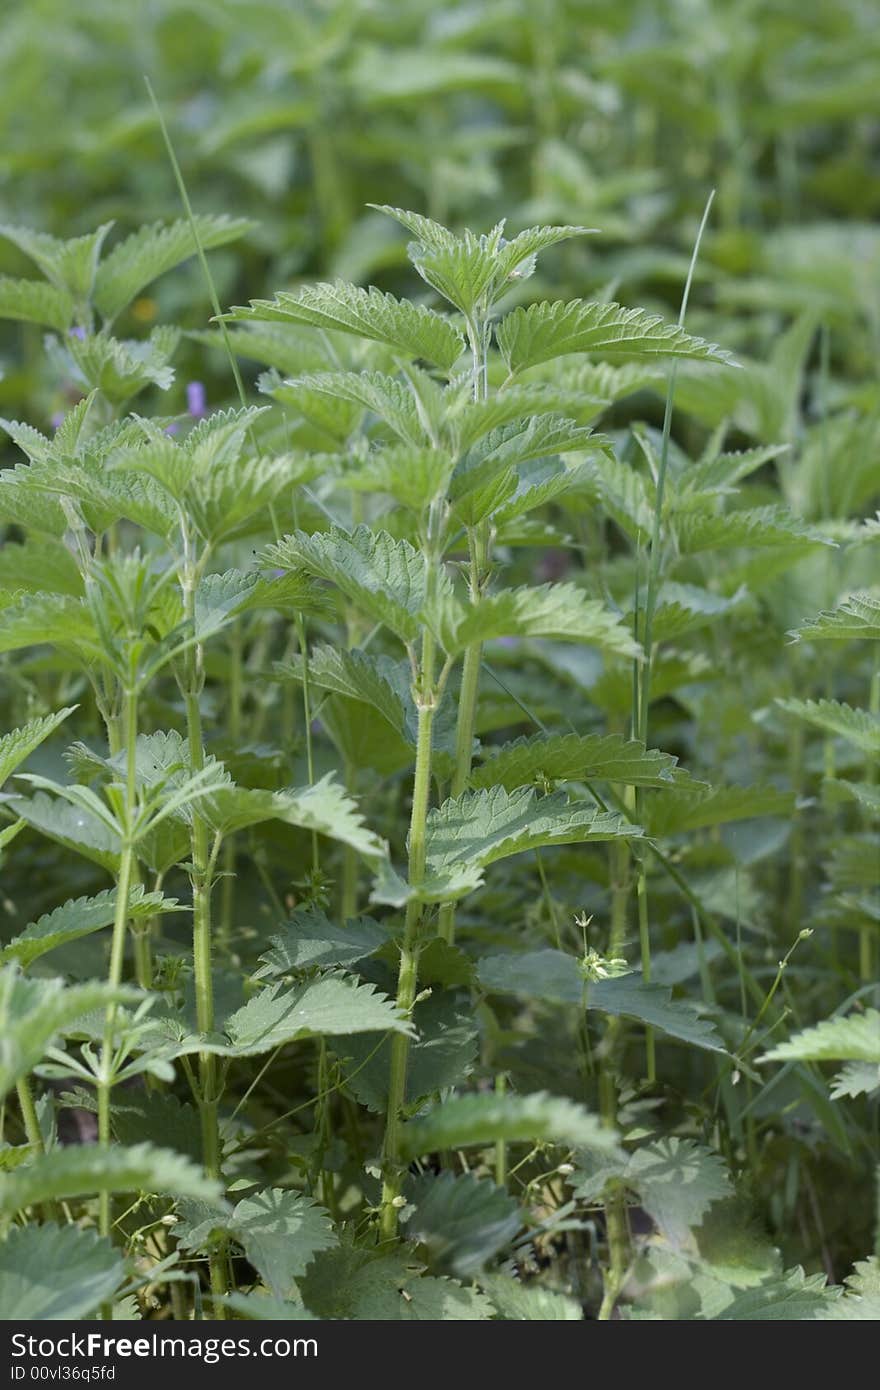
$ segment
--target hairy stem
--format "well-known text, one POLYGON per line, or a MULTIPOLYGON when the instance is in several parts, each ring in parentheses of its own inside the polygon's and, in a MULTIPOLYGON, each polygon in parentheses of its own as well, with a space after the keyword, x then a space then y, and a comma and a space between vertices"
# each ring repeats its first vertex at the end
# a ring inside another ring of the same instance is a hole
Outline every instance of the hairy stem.
MULTIPOLYGON (((424 879, 426 856, 426 825, 430 793, 432 734, 436 695, 434 688, 434 638, 426 629, 423 636, 421 668, 417 691, 418 717, 417 749, 409 837, 408 878, 413 888, 424 879)), ((407 1034, 394 1033, 391 1042, 389 1093, 383 1152, 383 1181, 380 1232, 383 1239, 393 1239, 397 1234, 398 1208, 402 1178, 400 1155, 400 1128, 406 1093, 406 1079, 410 1040, 407 1034)), ((401 948, 396 1002, 399 1010, 409 1019, 414 1004, 417 987, 419 936, 424 906, 413 898, 407 904, 401 948)))

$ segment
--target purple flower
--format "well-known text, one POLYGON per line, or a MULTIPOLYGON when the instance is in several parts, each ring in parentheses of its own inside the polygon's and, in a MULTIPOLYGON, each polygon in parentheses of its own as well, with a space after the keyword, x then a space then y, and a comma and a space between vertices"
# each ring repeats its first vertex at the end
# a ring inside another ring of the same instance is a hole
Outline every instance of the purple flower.
POLYGON ((169 436, 175 436, 179 431, 179 424, 176 422, 172 422, 164 428, 164 433, 169 436))
POLYGON ((313 735, 319 735, 323 733, 324 727, 322 721, 316 718, 311 721, 310 729, 313 735))
POLYGON ((56 430, 61 426, 65 418, 65 415, 63 411, 56 411, 51 415, 50 420, 52 427, 56 430))
POLYGON ((196 380, 188 382, 186 387, 187 409, 189 415, 196 419, 202 419, 207 413, 206 394, 204 384, 196 380))
POLYGON ((75 326, 69 329, 69 336, 82 340, 86 339, 86 331, 84 327, 80 326, 75 326))

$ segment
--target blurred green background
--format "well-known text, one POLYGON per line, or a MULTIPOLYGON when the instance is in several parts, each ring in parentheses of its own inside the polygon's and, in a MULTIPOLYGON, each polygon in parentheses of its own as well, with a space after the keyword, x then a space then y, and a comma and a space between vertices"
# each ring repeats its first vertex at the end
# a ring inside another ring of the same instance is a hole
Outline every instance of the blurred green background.
MULTIPOLYGON (((606 297, 675 312, 695 230, 710 187, 718 189, 711 227, 703 246, 690 325, 735 347, 759 357, 791 316, 808 308, 829 325, 835 362, 855 378, 873 374, 880 321, 880 236, 870 222, 880 207, 880 27, 877 0, 613 0, 507 0, 439 5, 429 0, 5 0, 0 7, 0 219, 69 237, 115 219, 113 238, 146 221, 180 215, 179 200, 143 81, 148 73, 169 121, 196 211, 246 214, 260 223, 246 241, 211 255, 223 302, 242 301, 323 274, 393 286, 405 276, 404 240, 395 224, 369 210, 368 201, 412 207, 447 223, 484 229, 504 215, 513 229, 537 221, 582 222, 601 230, 547 259, 527 292, 606 297)), ((0 328, 0 405, 37 422, 57 407, 52 384, 31 368, 40 353, 40 329, 13 325, 0 328)), ((168 317, 202 328, 210 317, 201 279, 192 264, 163 282, 119 328, 133 337, 168 317)), ((0 241, 0 273, 34 274, 13 246, 0 241)), ((218 356, 212 396, 228 391, 225 369, 218 356)), ((180 408, 181 383, 161 408, 180 408)), ((186 352, 177 357, 179 383, 186 378, 186 352)))

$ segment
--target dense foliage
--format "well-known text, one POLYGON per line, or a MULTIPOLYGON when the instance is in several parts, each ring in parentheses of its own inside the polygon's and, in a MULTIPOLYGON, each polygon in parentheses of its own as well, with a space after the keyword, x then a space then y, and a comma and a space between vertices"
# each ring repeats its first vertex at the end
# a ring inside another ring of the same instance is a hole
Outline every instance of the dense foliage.
POLYGON ((0 474, 0 853, 0 1317, 423 1319, 876 1319, 880 1314, 877 1193, 880 1074, 880 591, 876 579, 880 494, 878 49, 871 4, 521 0, 469 4, 160 0, 147 5, 47 0, 13 9, 0 53, 0 304, 4 467, 0 474))

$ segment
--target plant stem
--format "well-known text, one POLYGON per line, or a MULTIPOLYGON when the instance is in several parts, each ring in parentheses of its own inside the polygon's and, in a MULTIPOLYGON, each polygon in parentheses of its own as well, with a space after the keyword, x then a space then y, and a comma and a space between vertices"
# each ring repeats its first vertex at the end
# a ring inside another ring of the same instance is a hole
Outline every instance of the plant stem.
MULTIPOLYGON (((426 825, 430 794, 432 734, 436 697, 434 686, 434 638, 426 628, 423 637, 421 667, 416 695, 418 708, 417 749, 409 837, 408 875, 411 888, 417 887, 424 878, 426 858, 426 825)), ((402 1182, 400 1163, 400 1123, 406 1095, 406 1078, 410 1040, 407 1034, 395 1033, 391 1041, 389 1092, 383 1153, 383 1180, 380 1234, 383 1239, 393 1239, 397 1234, 398 1216, 397 1202, 402 1182)), ((396 1006, 406 1018, 410 1018, 417 990, 418 940, 423 914, 423 905, 414 897, 407 902, 403 939, 401 945, 396 1006)))
MULTIPOLYGON (((450 791, 451 797, 458 797, 465 791, 471 770, 482 658, 482 643, 475 643, 467 648, 464 655, 457 716, 455 762, 450 791)), ((487 537, 483 528, 471 528, 469 532, 470 567, 470 599, 475 604, 479 601, 483 571, 487 562, 487 537)), ((438 931, 441 938, 451 944, 455 941, 455 902, 441 905, 438 921, 438 931)))
POLYGON ((16 1083, 16 1089, 27 1141, 40 1153, 44 1152, 45 1147, 39 1123, 34 1099, 28 1079, 24 1076, 16 1083))
MULTIPOLYGON (((119 868, 108 980, 110 988, 118 988, 122 980, 130 895, 135 868, 135 857, 131 835, 135 817, 136 780, 137 694, 132 689, 125 695, 125 719, 126 783, 123 815, 124 833, 119 868)), ((106 1010, 99 1079, 97 1085, 98 1141, 100 1148, 109 1148, 111 1140, 110 1110, 116 1003, 110 1003, 106 1010)), ((99 1194, 99 1233, 109 1239, 111 1228, 111 1196, 106 1191, 99 1194)), ((100 1313, 104 1320, 112 1319, 112 1304, 104 1304, 100 1313)))

